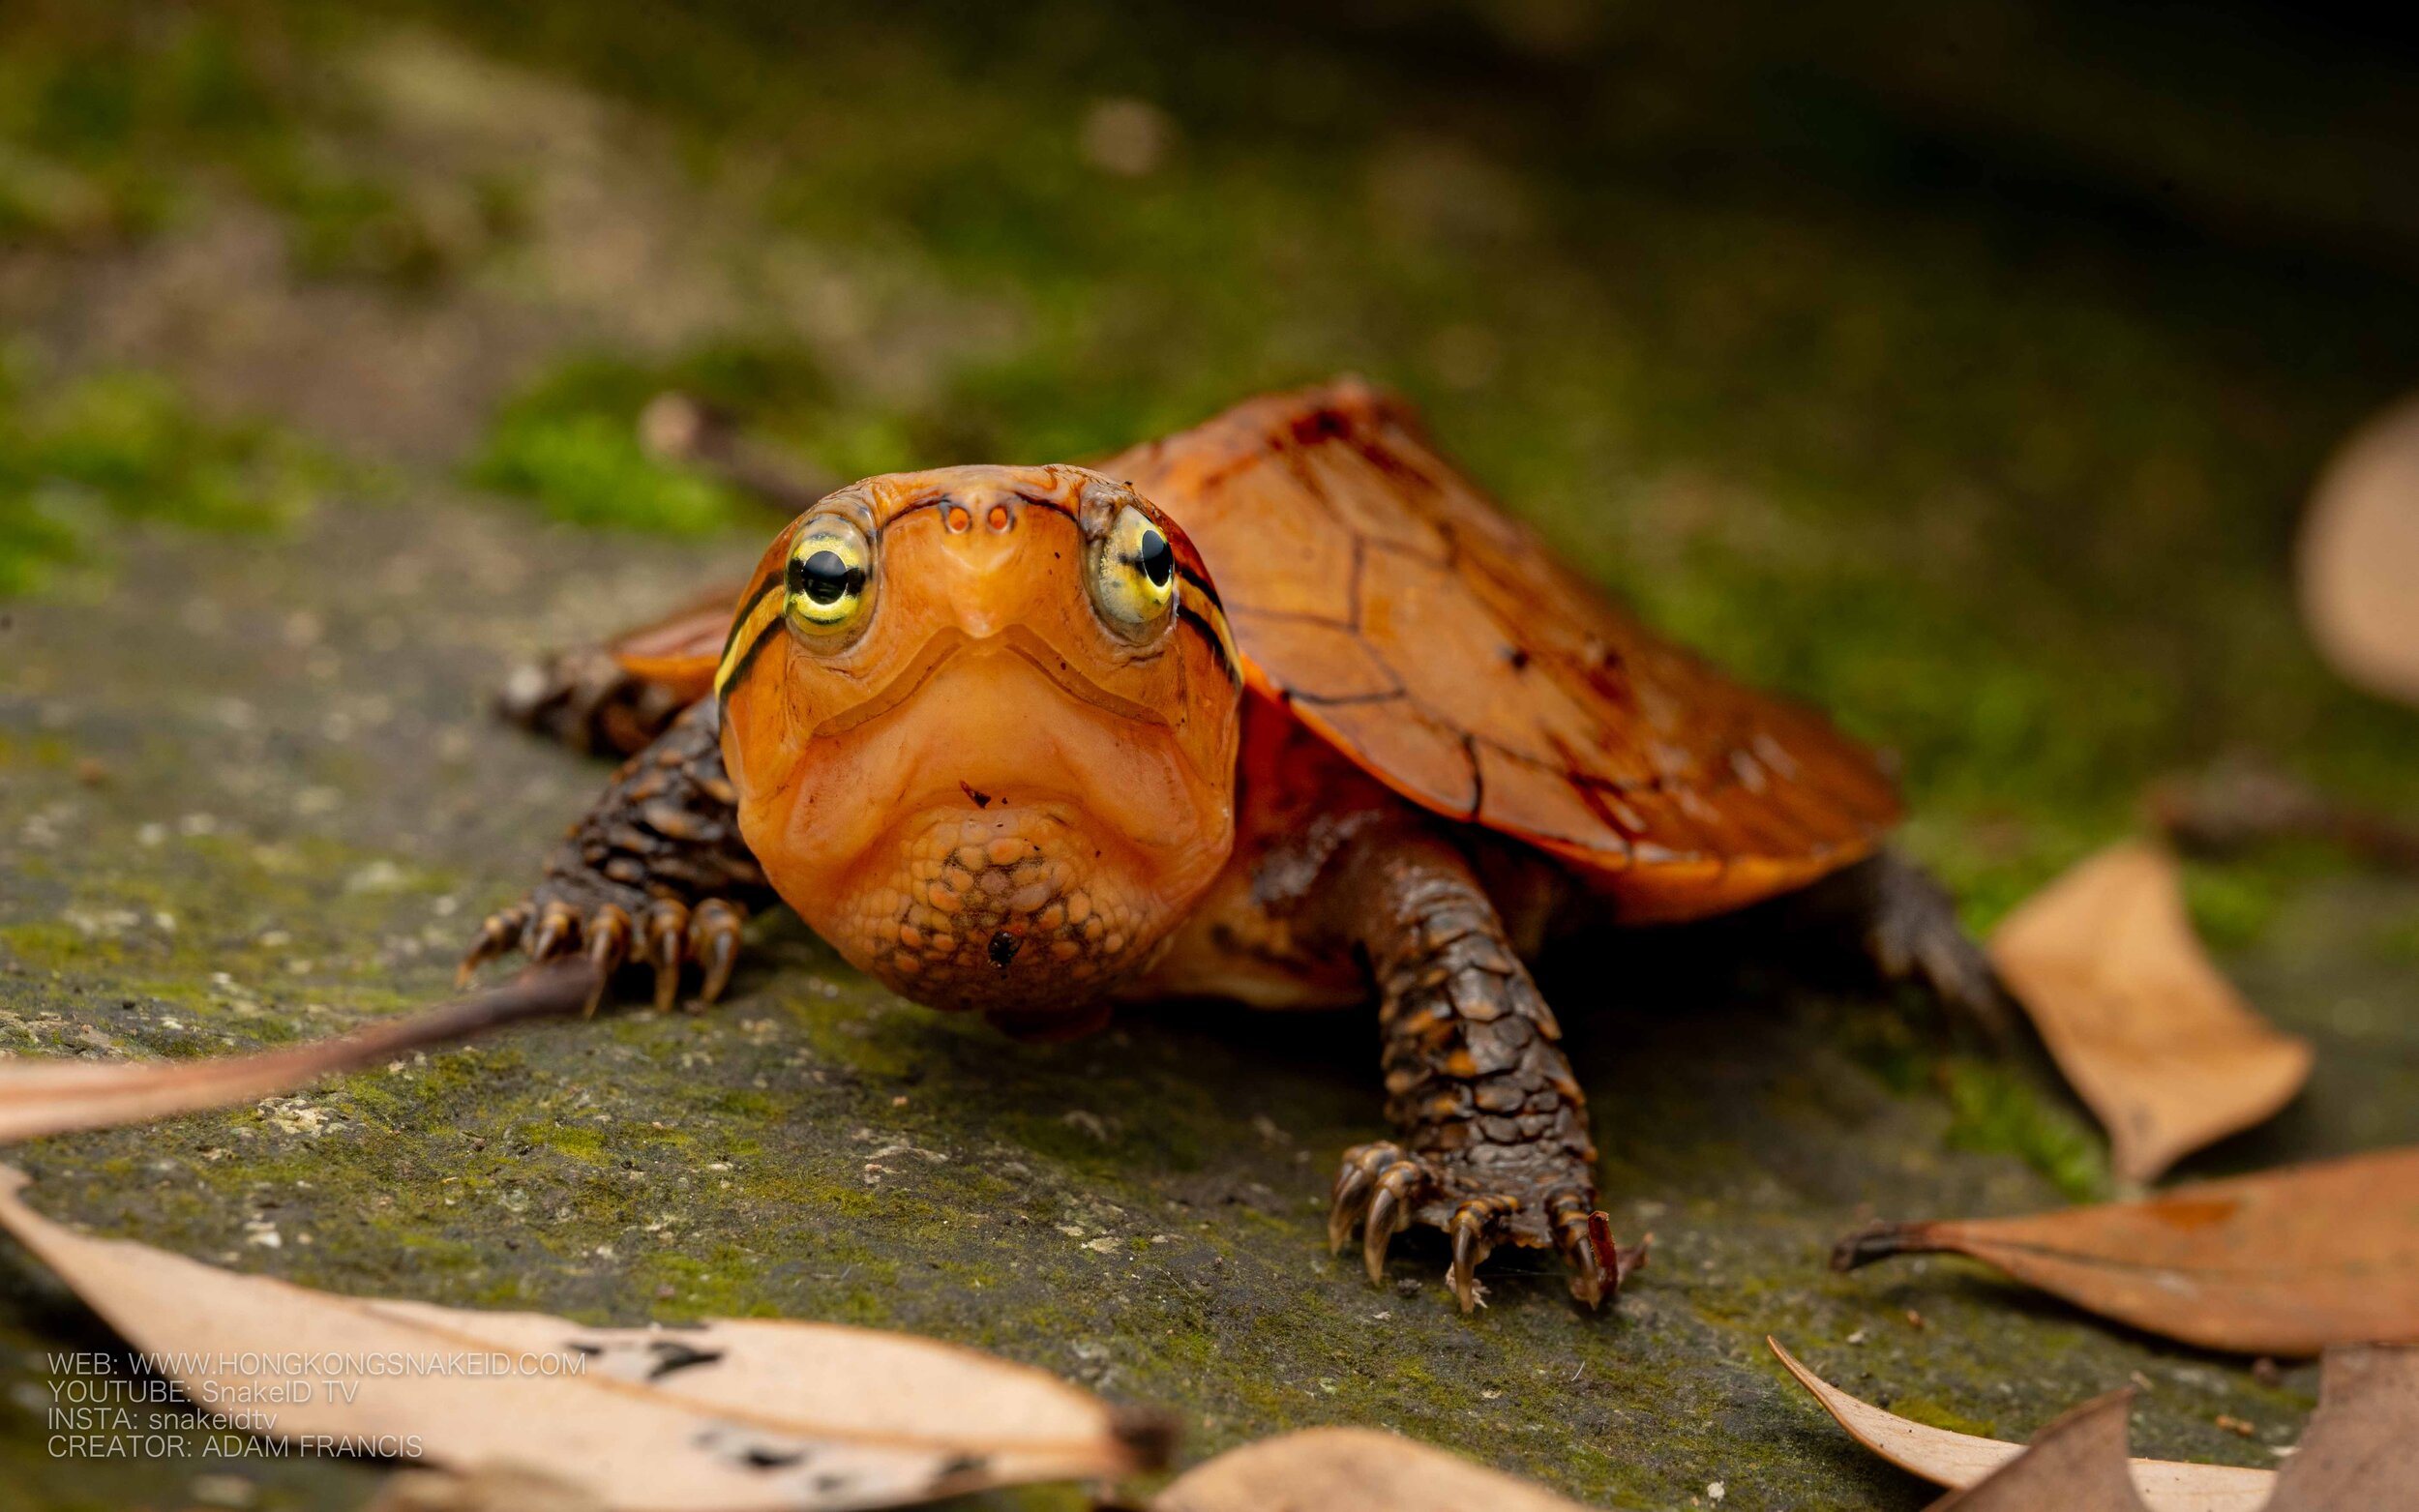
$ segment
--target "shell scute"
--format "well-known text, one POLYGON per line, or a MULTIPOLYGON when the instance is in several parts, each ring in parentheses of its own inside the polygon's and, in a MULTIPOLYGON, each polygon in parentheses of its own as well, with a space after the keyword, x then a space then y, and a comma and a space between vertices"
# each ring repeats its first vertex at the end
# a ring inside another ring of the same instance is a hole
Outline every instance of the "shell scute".
POLYGON ((680 606, 665 617, 625 633, 607 644, 605 650, 627 674, 642 681, 662 684, 686 701, 709 695, 715 671, 731 631, 733 607, 749 584, 743 581, 720 583, 680 606))
POLYGON ((1899 813, 1893 784, 1878 759, 1807 709, 1745 689, 1616 609, 1431 449, 1407 407, 1354 380, 1251 400, 1191 430, 1136 448, 1103 465, 1184 524, 1219 588, 1250 678, 1371 774, 1420 805, 1524 839, 1572 864, 1634 919, 1686 918, 1787 890, 1869 853, 1899 813))

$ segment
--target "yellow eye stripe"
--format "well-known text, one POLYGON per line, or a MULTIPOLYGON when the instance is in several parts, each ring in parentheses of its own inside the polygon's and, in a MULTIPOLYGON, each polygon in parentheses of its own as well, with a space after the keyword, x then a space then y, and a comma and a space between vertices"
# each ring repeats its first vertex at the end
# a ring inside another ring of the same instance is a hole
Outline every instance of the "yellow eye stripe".
POLYGON ((871 592, 870 548, 861 529, 847 518, 824 514, 803 521, 780 569, 762 578, 752 589, 741 609, 717 668, 714 685, 717 699, 723 699, 774 630, 786 619, 804 633, 827 641, 839 637, 861 615, 871 592))
POLYGON ((747 665, 768 633, 778 628, 787 607, 782 577, 775 575, 760 584, 752 594, 730 637, 715 675, 714 688, 718 699, 727 697, 729 685, 747 665))

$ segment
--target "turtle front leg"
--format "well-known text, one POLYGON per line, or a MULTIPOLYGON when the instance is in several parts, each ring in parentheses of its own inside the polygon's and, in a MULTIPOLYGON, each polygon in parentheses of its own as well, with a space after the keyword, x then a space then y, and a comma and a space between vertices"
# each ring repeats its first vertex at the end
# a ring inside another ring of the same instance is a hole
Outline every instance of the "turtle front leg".
POLYGON ((733 791, 725 773, 719 744, 719 710, 707 699, 691 707, 617 771, 599 802, 570 832, 527 899, 488 918, 462 964, 463 982, 485 961, 520 949, 534 963, 582 951, 599 968, 599 995, 620 965, 634 959, 653 967, 657 1007, 672 1005, 684 962, 695 961, 702 968, 702 1001, 711 1002, 727 984, 737 956, 740 927, 748 911, 772 897, 761 868, 739 835, 733 791))
POLYGON ((1389 825, 1356 839, 1324 879, 1321 913, 1363 951, 1379 994, 1388 1109, 1400 1137, 1347 1150, 1335 1183, 1329 1226, 1331 1248, 1339 1253, 1358 1226, 1368 1276, 1378 1283, 1391 1238, 1415 1223, 1444 1230, 1451 1241, 1450 1284, 1464 1313, 1481 1304, 1478 1266, 1499 1244, 1557 1248, 1571 1267, 1570 1293, 1592 1307, 1615 1292, 1645 1253, 1591 1243, 1596 1157, 1583 1094, 1559 1045, 1559 1028, 1467 860, 1443 839, 1411 824, 1389 825))

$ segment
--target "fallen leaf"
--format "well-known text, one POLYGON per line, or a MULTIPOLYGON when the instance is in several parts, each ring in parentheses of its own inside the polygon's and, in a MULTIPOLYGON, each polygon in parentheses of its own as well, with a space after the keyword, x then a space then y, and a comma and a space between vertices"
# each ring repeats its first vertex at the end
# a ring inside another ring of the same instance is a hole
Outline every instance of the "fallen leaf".
POLYGON ((1928 1427, 1889 1413, 1833 1387, 1768 1336, 1768 1348, 1852 1436, 1886 1461, 1957 1492, 1934 1504, 1930 1512, 2032 1512, 2051 1506, 2062 1512, 2404 1512, 2419 1505, 2419 1348, 2399 1345, 2339 1346, 2324 1353, 2318 1407, 2283 1472, 2126 1458, 2126 1408, 2131 1392, 2119 1391, 2070 1412, 2043 1431, 2030 1448, 1928 1427), (2009 1500, 1985 1495, 1996 1489, 2009 1494, 2009 1500))
POLYGON ((1152 1512, 1585 1512, 1584 1508, 1534 1485, 1400 1436, 1365 1428, 1318 1428, 1287 1434, 1231 1450, 1192 1468, 1163 1490, 1151 1503, 1152 1512))
POLYGON ((2128 1425, 2132 1392, 2121 1389, 2073 1409, 2045 1428, 2017 1456, 1970 1489, 1956 1491, 1932 1504, 1931 1512, 2146 1512, 2128 1471, 2128 1425))
POLYGON ((22 1059, 0 1060, 0 1142, 123 1125, 252 1101, 309 1083, 325 1075, 385 1061, 399 1052, 462 1038, 523 1020, 583 1011, 594 986, 594 968, 582 959, 536 967, 505 985, 411 1014, 372 1023, 343 1035, 262 1052, 168 1062, 22 1059))
POLYGON ((2262 1021, 2209 962, 2191 930, 2174 859, 2154 845, 2128 842, 2087 860, 2021 905, 1994 934, 1989 952, 2004 982, 2027 1010, 2060 1067, 2109 1133, 2113 1165, 2122 1177, 2149 1182, 2186 1153, 2269 1117, 2293 1098, 2309 1077, 2311 1047, 2262 1021))
POLYGON ((1898 1254, 1952 1253, 1969 1256, 2087 1310, 2184 1343, 2246 1354, 2308 1356, 2335 1344, 2419 1341, 2419 1149, 2403 1149, 2179 1187, 2153 1200, 2007 1218, 1872 1226, 1843 1238, 1833 1253, 1834 1268, 1847 1271, 1898 1254))
POLYGON ((590 1493, 555 1479, 507 1468, 463 1475, 439 1470, 407 1468, 386 1476, 374 1497, 361 1512, 602 1512, 602 1504, 590 1493))
POLYGON ((2323 1360, 2319 1405, 2295 1452, 2279 1474, 2277 1492, 2266 1512, 2375 1512, 2419 1506, 2419 1349, 2392 1345, 2331 1349, 2323 1360))
POLYGON ((249 1409, 275 1420, 263 1435, 291 1440, 321 1436, 454 1471, 471 1483, 545 1484, 615 1512, 763 1512, 888 1506, 1012 1483, 1120 1476, 1163 1458, 1167 1432, 1042 1373, 933 1341, 839 1325, 746 1319, 677 1328, 594 1328, 541 1314, 481 1312, 317 1292, 270 1278, 240 1276, 130 1241, 87 1238, 40 1216, 21 1201, 24 1175, 0 1166, 0 1223, 107 1320, 149 1368, 175 1380, 195 1404, 249 1409))
MULTIPOLYGON (((1911 1421, 1867 1403, 1825 1381, 1773 1338, 1766 1344, 1788 1371, 1854 1438, 1886 1461, 1937 1485, 1959 1489, 1977 1486, 2025 1452, 2023 1445, 1955 1432, 1911 1421)), ((2137 1459, 2130 1461, 2134 1487, 2148 1512, 2261 1512, 2278 1478, 2274 1471, 2192 1463, 2137 1459)))
POLYGON ((2357 431, 2327 466, 2304 518, 2298 553, 2300 603, 2304 622, 2322 656, 2341 675, 2371 692, 2419 704, 2419 398, 2404 401, 2357 431))

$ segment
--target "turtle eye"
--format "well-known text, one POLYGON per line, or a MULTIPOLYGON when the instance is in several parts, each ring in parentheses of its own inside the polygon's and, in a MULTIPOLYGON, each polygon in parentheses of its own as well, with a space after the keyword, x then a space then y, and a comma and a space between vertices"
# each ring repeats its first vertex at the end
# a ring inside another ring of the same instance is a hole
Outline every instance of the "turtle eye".
POLYGON ((1129 504, 1120 511, 1098 548, 1091 575, 1091 594, 1104 617, 1128 636, 1150 629, 1168 615, 1177 592, 1176 557, 1166 532, 1140 510, 1129 504))
POLYGON ((867 602, 871 553, 863 534, 852 522, 836 517, 812 520, 798 535, 791 548, 786 574, 787 610, 793 623, 806 631, 825 633, 848 626, 860 614, 867 602))

